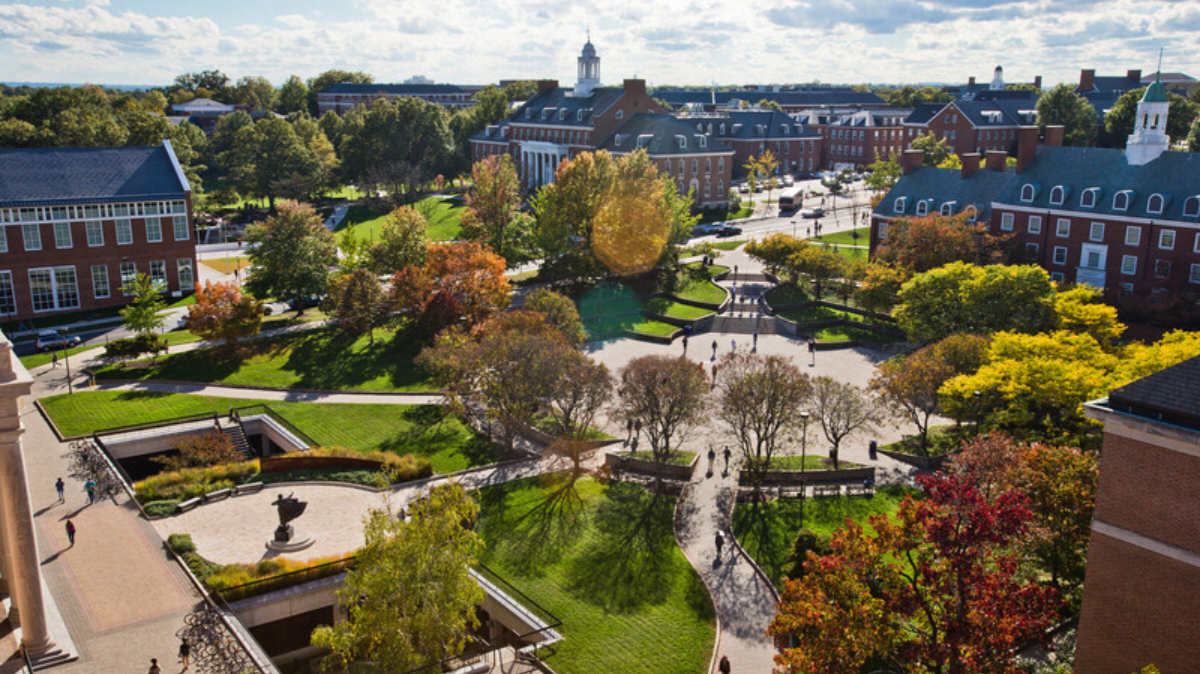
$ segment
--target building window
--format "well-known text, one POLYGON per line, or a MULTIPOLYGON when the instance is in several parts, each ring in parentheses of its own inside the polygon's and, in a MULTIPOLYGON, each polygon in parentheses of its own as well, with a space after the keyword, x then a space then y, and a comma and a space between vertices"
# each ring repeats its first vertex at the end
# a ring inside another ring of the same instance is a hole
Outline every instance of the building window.
POLYGON ((130 262, 122 262, 120 266, 121 284, 122 295, 129 296, 133 295, 134 285, 137 273, 136 268, 136 263, 130 262))
POLYGON ((1066 265, 1068 249, 1060 246, 1054 248, 1053 261, 1055 265, 1066 265))
POLYGON ((1056 225, 1056 236, 1060 238, 1069 238, 1070 234, 1070 227, 1071 223, 1069 219, 1058 219, 1056 225))
POLYGON ((1089 188, 1082 193, 1081 198, 1081 207, 1088 208, 1095 208, 1099 192, 1098 188, 1089 188))
POLYGON ((35 312, 71 309, 79 308, 79 303, 75 267, 61 267, 30 269, 29 274, 31 296, 35 312))
POLYGON ((1124 275, 1132 275, 1136 274, 1137 264, 1137 257, 1133 255, 1125 255, 1122 257, 1121 268, 1121 273, 1124 275))
POLYGON ((133 243, 132 226, 130 220, 116 220, 116 237, 118 245, 128 245, 133 243))
POLYGON ((15 291, 13 283, 11 271, 0 271, 0 315, 8 315, 16 313, 15 291))
POLYGON ((698 175, 699 172, 698 167, 698 160, 693 158, 691 169, 693 176, 698 175))
POLYGON ((887 239, 888 233, 887 234, 888 227, 888 223, 884 222, 880 222, 878 226, 878 239, 883 240, 887 239))
POLYGON ((618 109, 615 114, 615 119, 619 119, 617 120, 623 119, 623 109, 618 109))
POLYGON ((1105 224, 1100 222, 1090 222, 1089 237, 1090 241, 1102 241, 1104 237, 1105 224))
POLYGON ((928 200, 919 200, 916 205, 916 215, 921 216, 927 215, 928 211, 928 200))
POLYGON ((706 180, 704 184, 705 185, 704 190, 704 194, 705 198, 711 198, 711 181, 706 180))
POLYGON ((968 222, 975 222, 977 218, 977 211, 974 205, 969 205, 963 210, 964 214, 966 214, 968 222))
POLYGON ((1195 284, 1200 284, 1200 264, 1194 263, 1190 265, 1189 276, 1189 282, 1195 284))
POLYGON ((1159 259, 1155 260, 1154 272, 1155 278, 1164 279, 1170 277, 1171 268, 1171 264, 1170 260, 1159 259))
POLYGON ((1025 244, 1027 257, 1030 259, 1036 260, 1039 251, 1039 247, 1038 243, 1029 242, 1025 244))
POLYGON ((1030 215, 1028 221, 1027 228, 1029 234, 1040 234, 1042 229, 1042 216, 1030 215))
POLYGON ((706 169, 705 167, 706 174, 710 174, 712 171, 712 162, 711 157, 707 158, 706 159, 706 169))
POLYGON ((175 216, 172 218, 174 234, 174 240, 179 241, 187 240, 190 238, 189 233, 189 229, 186 216, 175 216))
POLYGON ((1128 209, 1131 196, 1131 191, 1125 190, 1117 193, 1114 197, 1113 206, 1114 210, 1123 211, 1128 209))
POLYGON ((1062 283, 1065 278, 1063 272, 1051 272, 1050 276, 1053 281, 1057 283, 1062 283))
POLYGON ((191 258, 179 258, 177 261, 177 267, 180 290, 185 292, 194 289, 195 285, 193 271, 193 262, 191 258))
POLYGON ((940 212, 942 216, 950 216, 952 215, 955 202, 945 202, 940 208, 940 212))
POLYGON ((110 295, 110 290, 106 265, 92 265, 91 270, 94 297, 98 299, 103 298, 108 298, 110 295))
POLYGON ((1175 245, 1175 230, 1160 230, 1159 249, 1169 250, 1173 250, 1175 245))
POLYGON ((1154 194, 1149 197, 1147 210, 1150 214, 1162 214, 1164 209, 1165 201, 1164 197, 1160 194, 1154 194))
POLYGON ((55 241, 55 247, 59 249, 68 249, 72 247, 72 241, 70 228, 70 224, 66 222, 55 222, 53 226, 55 241))
POLYGON ((103 235, 103 227, 102 222, 96 221, 90 221, 86 223, 86 232, 88 247, 94 247, 103 246, 104 242, 103 235))
POLYGON ((1026 203, 1030 203, 1034 200, 1035 192, 1035 187, 1031 184, 1026 184, 1022 186, 1020 200, 1026 203))
POLYGON ((723 156, 718 159, 718 172, 723 174, 725 169, 725 160, 723 156))
POLYGON ((898 197, 894 202, 893 211, 897 214, 902 214, 905 212, 906 204, 906 197, 898 197))
POLYGON ((1065 198, 1065 189, 1061 186, 1056 186, 1051 190, 1050 197, 1050 201, 1051 205, 1062 205, 1065 198))
POLYGON ((1002 231, 1012 231, 1014 224, 1014 215, 1011 213, 1003 213, 1001 217, 1001 222, 1000 227, 1002 231))
POLYGON ((1186 199, 1183 211, 1183 215, 1189 217, 1196 217, 1200 216, 1200 196, 1193 196, 1186 199))
POLYGON ((41 250, 41 242, 40 229, 38 225, 24 224, 22 227, 22 233, 24 241, 24 249, 27 251, 34 251, 41 250))
POLYGON ((1140 236, 1141 228, 1138 226, 1127 226, 1125 233, 1125 244, 1129 246, 1136 246, 1140 245, 1140 236))
POLYGON ((167 283, 165 261, 151 261, 149 264, 150 278, 156 288, 161 292, 167 291, 167 283))
POLYGON ((7 233, 8 229, 7 227, 0 226, 0 253, 8 253, 7 237, 7 233))

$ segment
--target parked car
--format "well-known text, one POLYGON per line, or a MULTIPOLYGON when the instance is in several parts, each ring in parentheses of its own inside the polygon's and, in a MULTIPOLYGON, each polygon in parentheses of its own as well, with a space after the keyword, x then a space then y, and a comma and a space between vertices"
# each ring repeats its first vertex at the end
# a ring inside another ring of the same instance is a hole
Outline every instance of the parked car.
POLYGON ((715 222, 703 223, 692 228, 692 236, 697 237, 716 233, 718 231, 724 226, 723 223, 715 222))
POLYGON ((820 206, 803 209, 800 214, 804 218, 819 218, 825 216, 825 209, 820 206))
POLYGON ((720 238, 724 238, 739 235, 743 233, 743 231, 740 227, 728 225, 724 225, 716 232, 716 236, 720 238))
POLYGON ((743 182, 738 187, 739 193, 745 194, 749 193, 749 188, 748 184, 743 182))
POLYGON ((39 332, 36 342, 36 348, 43 353, 55 349, 68 348, 76 346, 80 344, 82 340, 79 336, 62 334, 53 330, 44 330, 39 332))
POLYGON ((794 180, 791 175, 786 174, 782 176, 782 182, 784 186, 794 186, 794 180))

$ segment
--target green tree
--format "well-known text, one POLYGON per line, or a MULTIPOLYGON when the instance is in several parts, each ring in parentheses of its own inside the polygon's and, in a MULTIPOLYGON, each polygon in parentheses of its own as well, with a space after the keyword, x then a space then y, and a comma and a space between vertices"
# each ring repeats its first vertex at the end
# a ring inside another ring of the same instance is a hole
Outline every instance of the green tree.
MULTIPOLYGON (((221 156, 235 148, 239 131, 244 128, 253 127, 254 121, 246 111, 237 111, 219 117, 215 126, 210 144, 210 150, 214 157, 218 158, 219 164, 221 156)), ((232 168, 221 163, 221 169, 228 171, 232 168)))
POLYGON ((947 138, 938 139, 931 131, 919 136, 911 142, 910 147, 915 150, 921 150, 924 154, 923 165, 935 167, 947 159, 952 152, 948 146, 947 138))
POLYGON ((385 323, 391 313, 388 298, 377 276, 368 269, 358 268, 351 272, 336 278, 330 283, 329 294, 325 300, 325 307, 336 316, 338 328, 353 335, 369 334, 369 344, 374 345, 373 337, 374 329, 385 323))
POLYGON ((1095 134, 1098 120, 1095 110, 1088 100, 1074 92, 1074 86, 1063 82, 1041 96, 1036 105, 1039 130, 1044 133, 1046 127, 1050 125, 1060 125, 1065 127, 1065 145, 1076 146, 1084 147, 1090 144, 1095 134))
POLYGON ((320 217, 311 205, 286 200, 279 203, 278 211, 264 222, 251 225, 246 232, 247 247, 252 267, 245 285, 255 297, 297 300, 307 296, 323 295, 328 291, 329 269, 337 261, 334 236, 323 224, 320 217))
POLYGON ((344 176, 360 185, 385 191, 400 203, 415 200, 422 187, 437 175, 450 172, 453 155, 453 139, 448 124, 448 113, 439 105, 413 97, 377 100, 370 108, 356 108, 345 116, 339 148, 344 176))
POLYGON ((1045 270, 1034 265, 1016 266, 991 265, 984 267, 957 262, 916 275, 902 287, 899 295, 900 303, 895 312, 895 318, 911 339, 918 341, 935 341, 956 333, 989 334, 1006 330, 1034 333, 1050 328, 1054 320, 1054 286, 1045 270))
POLYGON ((385 275, 393 274, 409 266, 424 266, 429 242, 426 219, 417 211, 411 207, 406 206, 394 210, 386 217, 379 233, 379 240, 369 246, 366 253, 369 269, 376 274, 385 275))
POLYGON ((538 288, 528 295, 525 301, 524 307, 541 313, 559 331, 569 344, 576 346, 582 345, 587 338, 587 333, 583 326, 577 306, 571 299, 561 294, 545 288, 538 288))
POLYGON ((788 259, 787 266, 791 275, 798 278, 802 277, 806 279, 814 299, 820 301, 828 289, 831 281, 843 273, 846 265, 846 260, 840 255, 824 248, 809 245, 792 254, 788 259))
POLYGON ((1188 151, 1193 152, 1200 152, 1200 118, 1198 118, 1192 125, 1187 138, 1187 143, 1188 151))
POLYGON ((909 85, 881 93, 883 97, 888 103, 889 107, 896 108, 913 108, 925 103, 949 103, 955 98, 940 87, 928 86, 918 88, 909 85))
POLYGON ((273 85, 267 78, 259 76, 245 76, 238 80, 233 95, 235 104, 246 106, 255 111, 270 111, 274 109, 278 93, 273 85))
POLYGON ((212 92, 216 92, 226 89, 231 79, 219 70, 205 70, 195 73, 187 73, 177 76, 174 81, 176 86, 192 91, 203 89, 212 92))
POLYGON ((309 149, 290 123, 282 119, 267 117, 250 126, 244 127, 237 131, 230 148, 219 156, 219 163, 228 170, 240 194, 268 198, 269 206, 274 211, 277 195, 296 198, 319 189, 322 165, 318 157, 309 149))
POLYGON ((466 206, 461 221, 464 237, 490 246, 513 266, 509 251, 505 249, 506 238, 505 231, 512 224, 519 211, 521 202, 520 185, 511 157, 506 154, 492 156, 477 162, 472 167, 472 186, 467 195, 466 206))
POLYGON ((762 263, 771 272, 776 274, 783 272, 792 283, 797 281, 795 268, 788 261, 796 254, 809 248, 809 242, 804 239, 798 239, 782 232, 769 235, 762 239, 753 239, 745 246, 745 252, 752 258, 762 263))
POLYGON ((871 173, 864 181, 867 186, 874 190, 886 192, 892 188, 899 179, 902 174, 901 168, 895 154, 891 154, 885 159, 879 158, 867 168, 871 173))
POLYGON ((783 113, 785 112, 781 106, 775 101, 770 100, 763 98, 756 105, 758 108, 766 110, 774 110, 783 113))
POLYGON ((129 287, 122 286, 121 291, 125 294, 134 296, 132 303, 119 311, 126 327, 134 332, 146 334, 153 333, 161 329, 166 320, 159 314, 167 307, 160 294, 166 289, 145 274, 138 272, 129 287))
POLYGON ((319 627, 312 634, 312 644, 332 650, 329 665, 341 671, 352 671, 358 663, 369 663, 375 671, 404 672, 431 665, 461 652, 468 641, 469 630, 479 624, 474 609, 486 594, 469 573, 481 548, 480 540, 470 527, 478 515, 478 504, 458 485, 445 485, 432 488, 426 498, 411 502, 407 519, 394 512, 389 505, 368 512, 364 527, 365 543, 337 596, 347 615, 346 620, 319 627))
POLYGON ((865 268, 863 278, 854 292, 855 300, 861 308, 871 313, 886 313, 896 304, 901 286, 911 278, 911 272, 904 267, 884 262, 869 262, 865 268))
POLYGON ((307 102, 308 89, 303 81, 297 75, 293 75, 281 86, 276 103, 276 111, 285 115, 308 110, 307 102))
MULTIPOLYGON (((1143 87, 1128 91, 1121 95, 1104 117, 1105 129, 1104 145, 1111 147, 1124 147, 1129 135, 1133 133, 1137 107, 1147 88, 1143 87)), ((1171 92, 1167 92, 1167 97, 1170 104, 1166 130, 1173 142, 1185 140, 1197 115, 1199 105, 1171 92)))
POLYGON ((335 84, 343 83, 364 84, 374 83, 373 76, 362 72, 332 69, 323 72, 307 81, 309 113, 315 117, 318 113, 317 94, 335 84))

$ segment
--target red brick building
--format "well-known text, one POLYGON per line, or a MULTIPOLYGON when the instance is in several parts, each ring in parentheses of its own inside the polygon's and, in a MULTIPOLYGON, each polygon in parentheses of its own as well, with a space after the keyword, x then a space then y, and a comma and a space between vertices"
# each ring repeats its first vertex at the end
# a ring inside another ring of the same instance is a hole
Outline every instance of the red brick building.
POLYGON ((823 140, 824 150, 817 169, 863 168, 879 159, 901 154, 909 142, 904 124, 913 111, 905 109, 865 109, 806 110, 796 117, 818 133, 823 140))
POLYGON ((27 320, 62 312, 85 311, 129 302, 120 288, 138 273, 149 275, 164 292, 176 297, 195 288, 196 262, 190 187, 168 141, 157 147, 86 148, 44 148, 0 151, 0 316, 5 320, 27 320))
POLYGON ((1194 496, 1200 488, 1200 357, 1192 359, 1112 391, 1107 398, 1084 405, 1087 415, 1105 425, 1095 512, 1093 517, 1074 668, 1078 674, 1130 674, 1152 664, 1163 672, 1194 672, 1200 662, 1200 645, 1195 626, 1200 620, 1200 503, 1194 496))
POLYGON ((473 92, 457 85, 445 84, 361 84, 343 82, 331 86, 317 94, 318 115, 323 115, 329 110, 341 115, 361 104, 369 106, 376 100, 386 98, 412 97, 434 103, 453 110, 469 107, 474 104, 473 92))

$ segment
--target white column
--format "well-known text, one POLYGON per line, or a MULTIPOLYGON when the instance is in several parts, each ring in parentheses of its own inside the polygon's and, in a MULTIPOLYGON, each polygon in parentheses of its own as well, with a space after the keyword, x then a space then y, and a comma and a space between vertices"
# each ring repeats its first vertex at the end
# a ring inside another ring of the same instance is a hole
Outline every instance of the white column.
POLYGON ((19 412, 19 399, 30 392, 32 378, 12 353, 12 344, 0 334, 0 498, 3 502, 3 553, 6 557, 10 591, 13 600, 10 618, 21 626, 24 645, 31 656, 46 652, 53 644, 48 631, 42 589, 42 579, 34 528, 33 516, 21 447, 21 437, 24 431, 19 412))

